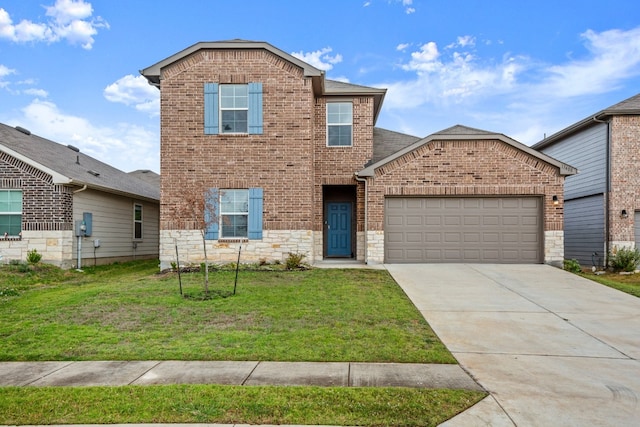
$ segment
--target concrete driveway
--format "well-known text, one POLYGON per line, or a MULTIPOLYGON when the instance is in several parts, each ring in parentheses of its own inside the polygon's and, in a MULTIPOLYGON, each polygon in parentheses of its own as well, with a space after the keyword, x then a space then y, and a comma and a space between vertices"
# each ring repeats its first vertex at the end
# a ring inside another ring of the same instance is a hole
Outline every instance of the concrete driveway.
POLYGON ((459 362, 491 395, 487 399, 443 425, 449 426, 636 426, 640 423, 640 299, 606 287, 547 265, 394 264, 385 266, 459 362))

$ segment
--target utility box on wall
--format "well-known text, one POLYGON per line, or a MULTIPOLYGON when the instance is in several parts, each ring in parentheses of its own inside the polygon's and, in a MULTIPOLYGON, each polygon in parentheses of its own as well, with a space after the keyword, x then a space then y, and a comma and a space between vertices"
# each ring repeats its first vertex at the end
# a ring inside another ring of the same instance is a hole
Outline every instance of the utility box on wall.
POLYGON ((85 228, 84 236, 91 236, 92 234, 92 213, 88 212, 84 212, 83 215, 83 221, 85 225, 86 229, 85 228))

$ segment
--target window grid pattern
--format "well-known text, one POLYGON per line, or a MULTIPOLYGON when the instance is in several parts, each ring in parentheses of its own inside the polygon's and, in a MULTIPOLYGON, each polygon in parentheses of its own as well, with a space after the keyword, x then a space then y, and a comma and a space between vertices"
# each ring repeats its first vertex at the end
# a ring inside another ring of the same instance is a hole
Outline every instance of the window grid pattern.
POLYGON ((228 189, 220 191, 220 229, 222 238, 243 237, 248 237, 249 192, 247 189, 228 189))
POLYGON ((352 103, 348 102, 327 103, 327 146, 352 146, 352 134, 353 122, 352 103))
POLYGON ((22 226, 22 190, 0 190, 0 234, 5 235, 16 236, 20 234, 22 226))
POLYGON ((222 133, 248 133, 248 111, 249 97, 247 85, 220 85, 220 120, 222 133))

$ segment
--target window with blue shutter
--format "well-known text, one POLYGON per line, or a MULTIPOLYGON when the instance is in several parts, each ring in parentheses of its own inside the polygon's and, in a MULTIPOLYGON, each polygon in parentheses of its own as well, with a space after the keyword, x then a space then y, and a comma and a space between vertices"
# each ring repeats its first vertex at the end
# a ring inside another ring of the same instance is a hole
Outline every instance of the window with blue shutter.
POLYGON ((204 133, 209 135, 227 133, 238 133, 263 134, 263 93, 262 83, 251 83, 243 85, 231 84, 205 83, 204 88, 204 133))
POLYGON ((205 233, 205 240, 215 240, 229 238, 245 237, 251 240, 257 240, 262 239, 263 205, 263 188, 235 189, 223 189, 211 188, 205 192, 205 220, 207 227, 205 233))

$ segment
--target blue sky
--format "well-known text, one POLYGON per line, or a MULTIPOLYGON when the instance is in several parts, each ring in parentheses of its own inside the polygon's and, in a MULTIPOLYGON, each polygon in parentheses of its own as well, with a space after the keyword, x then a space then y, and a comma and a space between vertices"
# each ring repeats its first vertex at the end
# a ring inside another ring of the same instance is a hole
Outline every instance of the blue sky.
POLYGON ((265 41, 326 71, 327 78, 388 89, 377 126, 422 137, 457 124, 503 133, 529 146, 575 122, 640 92, 640 3, 636 0, 539 0, 535 2, 504 0, 324 0, 320 1, 252 0, 183 0, 179 1, 121 0, 0 0, 0 123, 20 125, 41 136, 78 147, 84 152, 123 170, 150 169, 159 172, 159 93, 139 75, 139 71, 197 42, 239 39, 265 41))

